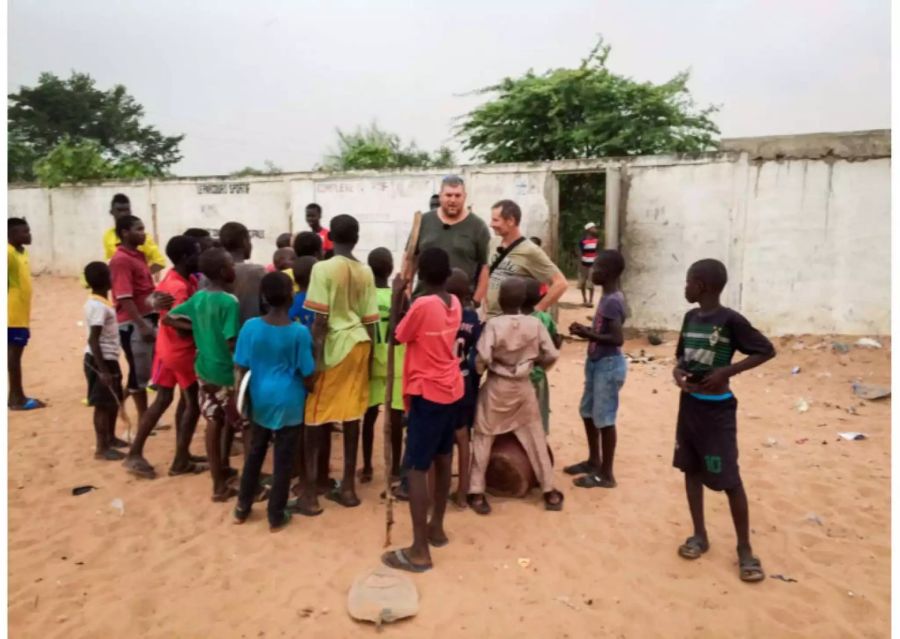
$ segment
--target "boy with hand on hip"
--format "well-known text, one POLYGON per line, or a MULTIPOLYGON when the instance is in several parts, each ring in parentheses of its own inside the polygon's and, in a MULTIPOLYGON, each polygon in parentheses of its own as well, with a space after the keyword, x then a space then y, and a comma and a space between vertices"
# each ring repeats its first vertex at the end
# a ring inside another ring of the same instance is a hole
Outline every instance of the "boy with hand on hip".
POLYGON ((737 401, 730 388, 729 378, 760 365, 775 356, 774 346, 739 313, 720 304, 720 295, 727 282, 727 270, 718 260, 706 259, 694 263, 688 270, 685 291, 686 301, 700 305, 685 315, 676 351, 677 362, 673 372, 675 383, 681 388, 673 465, 684 472, 685 486, 694 532, 678 549, 679 555, 690 560, 697 559, 709 549, 703 509, 703 487, 726 492, 736 533, 740 580, 747 582, 757 582, 766 578, 760 562, 753 554, 750 542, 748 502, 739 471, 736 426, 737 401), (731 363, 736 351, 749 356, 739 362, 731 363))

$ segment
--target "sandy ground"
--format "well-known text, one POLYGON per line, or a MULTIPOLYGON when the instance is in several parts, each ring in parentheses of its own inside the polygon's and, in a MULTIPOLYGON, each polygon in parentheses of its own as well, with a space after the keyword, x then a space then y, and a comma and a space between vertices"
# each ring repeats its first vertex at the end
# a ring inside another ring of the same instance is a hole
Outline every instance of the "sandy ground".
MULTIPOLYGON (((484 519, 469 511, 448 513, 447 529, 453 543, 434 552, 435 570, 414 577, 422 599, 418 617, 387 628, 386 637, 598 637, 887 637, 890 617, 890 400, 863 402, 850 393, 853 380, 890 384, 890 340, 879 350, 853 349, 843 356, 831 352, 831 338, 778 338, 779 358, 733 383, 740 401, 739 430, 743 474, 750 499, 754 547, 769 575, 780 574, 796 580, 745 585, 738 580, 733 534, 725 496, 706 493, 711 552, 695 563, 678 558, 675 548, 691 533, 680 473, 671 467, 677 396, 668 371, 674 346, 671 335, 663 346, 651 347, 640 336, 625 344, 629 354, 645 350, 655 361, 631 365, 622 396, 616 490, 577 490, 558 469, 558 480, 567 497, 563 513, 543 512, 537 491, 526 501, 493 500, 494 514, 484 519), (865 431, 866 441, 838 441, 838 431, 865 431), (799 397, 809 402, 808 413, 794 408, 799 397)), ((295 519, 284 533, 270 535, 260 507, 242 528, 230 524, 231 505, 211 504, 208 475, 137 481, 115 463, 93 461, 91 411, 81 405, 83 330, 78 324, 85 295, 74 280, 36 278, 33 340, 25 355, 26 392, 51 402, 49 409, 9 416, 9 632, 12 637, 341 637, 374 634, 374 628, 350 620, 345 605, 348 588, 358 574, 377 564, 384 539, 384 506, 380 503, 381 473, 361 491, 362 507, 348 511, 328 501, 323 517, 295 519), (100 489, 75 497, 70 489, 86 483, 100 489), (124 501, 124 515, 109 506, 115 497, 124 501)), ((583 344, 569 343, 551 376, 553 412, 550 439, 561 465, 584 458, 585 446, 577 409, 582 383, 583 344)), ((173 430, 149 439, 146 456, 164 470, 172 457, 173 430)), ((403 504, 396 508, 395 544, 410 541, 409 515, 403 504)), ((561 324, 584 319, 590 311, 567 303, 561 324)))

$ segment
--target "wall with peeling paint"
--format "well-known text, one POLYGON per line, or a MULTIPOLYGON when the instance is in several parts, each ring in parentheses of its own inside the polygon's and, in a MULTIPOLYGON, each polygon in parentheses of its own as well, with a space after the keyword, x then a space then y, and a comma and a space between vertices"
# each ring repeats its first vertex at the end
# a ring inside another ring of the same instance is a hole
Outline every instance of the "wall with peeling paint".
MULTIPOLYGON (((631 312, 631 327, 677 329, 688 306, 683 297, 684 275, 691 262, 708 256, 724 261, 731 277, 722 302, 743 312, 769 334, 804 333, 888 334, 890 328, 890 131, 856 133, 785 136, 723 141, 721 152, 692 156, 651 156, 459 167, 453 170, 466 180, 469 206, 487 221, 492 203, 507 197, 518 202, 523 210, 523 234, 541 236, 550 255, 556 255, 559 211, 557 174, 606 171, 607 180, 607 243, 621 248, 628 264, 623 284, 631 312)), ((399 260, 415 209, 424 210, 447 170, 344 173, 303 173, 235 179, 218 177, 120 183, 52 189, 12 187, 8 196, 8 215, 27 218, 32 227, 31 263, 34 271, 76 276, 87 262, 103 258, 101 235, 112 224, 107 210, 113 193, 128 193, 134 210, 160 242, 191 226, 217 230, 225 221, 240 221, 252 230, 255 262, 269 263, 277 234, 305 230, 304 209, 310 201, 323 205, 325 221, 342 212, 356 216, 362 224, 359 254, 364 257, 373 247, 387 246, 399 260)))

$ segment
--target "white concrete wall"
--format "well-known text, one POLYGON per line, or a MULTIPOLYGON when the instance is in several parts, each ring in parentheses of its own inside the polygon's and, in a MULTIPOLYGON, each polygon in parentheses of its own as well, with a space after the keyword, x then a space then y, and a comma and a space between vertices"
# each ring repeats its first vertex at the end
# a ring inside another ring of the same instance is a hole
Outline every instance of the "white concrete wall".
POLYGON ((686 270, 692 262, 702 258, 717 258, 728 266, 729 280, 722 302, 744 313, 754 324, 771 334, 829 333, 890 334, 890 159, 848 160, 793 160, 749 162, 746 154, 701 165, 682 164, 654 167, 629 167, 630 185, 621 244, 628 264, 623 284, 633 314, 631 324, 643 327, 677 328, 688 306, 682 295, 686 270))
MULTIPOLYGON (((557 171, 609 170, 621 176, 619 240, 628 264, 623 284, 632 314, 632 327, 677 329, 688 306, 683 297, 685 269, 698 258, 713 257, 725 262, 731 278, 723 302, 745 313, 759 327, 772 334, 799 333, 889 334, 890 328, 890 159, 749 160, 748 154, 731 152, 687 159, 668 156, 529 164, 461 167, 455 170, 466 180, 469 206, 488 222, 491 204, 505 197, 517 201, 523 210, 523 233, 540 237, 553 255, 558 234, 557 171)), ((448 170, 369 172, 337 176, 311 173, 240 179, 204 178, 52 189, 10 188, 7 215, 27 218, 33 229, 32 264, 35 271, 76 276, 87 262, 103 258, 101 235, 111 224, 109 201, 116 191, 130 195, 133 210, 156 236, 162 248, 169 237, 193 226, 214 229, 231 220, 243 222, 253 233, 254 262, 269 264, 278 233, 305 230, 304 207, 313 200, 323 206, 325 225, 336 214, 349 213, 361 220, 360 258, 377 246, 387 246, 398 260, 403 250, 414 210, 424 210, 448 170)))

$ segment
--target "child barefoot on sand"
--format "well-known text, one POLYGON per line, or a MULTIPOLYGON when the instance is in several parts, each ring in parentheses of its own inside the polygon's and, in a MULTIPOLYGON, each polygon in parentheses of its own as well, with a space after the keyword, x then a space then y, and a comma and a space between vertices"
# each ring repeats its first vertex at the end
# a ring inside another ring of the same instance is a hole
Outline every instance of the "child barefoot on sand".
POLYGON ((261 283, 261 291, 269 309, 265 316, 248 320, 242 328, 236 344, 234 359, 240 378, 249 371, 249 399, 252 434, 252 442, 241 477, 240 491, 234 517, 236 523, 243 523, 249 516, 259 485, 260 473, 270 440, 274 439, 274 474, 268 504, 268 519, 271 531, 281 530, 290 521, 290 514, 286 509, 290 480, 304 409, 306 392, 304 382, 315 370, 312 349, 312 337, 308 328, 289 319, 288 313, 292 300, 292 282, 284 273, 275 272, 265 275, 261 283))
POLYGON ((473 456, 469 504, 478 514, 487 515, 492 510, 485 497, 485 476, 495 436, 513 431, 525 451, 543 492, 546 510, 562 511, 564 496, 553 487, 553 472, 545 435, 541 427, 537 400, 530 379, 531 370, 536 363, 546 368, 555 362, 559 354, 543 324, 536 318, 522 315, 520 310, 525 300, 525 281, 518 277, 504 279, 500 287, 498 302, 503 314, 490 319, 485 325, 477 346, 477 363, 479 370, 487 370, 487 376, 479 391, 479 399, 472 444, 473 456))
MULTIPOLYGON (((559 350, 562 344, 562 337, 558 332, 556 324, 549 312, 535 310, 535 306, 544 296, 543 285, 533 278, 526 278, 526 297, 522 310, 522 314, 532 316, 540 320, 550 335, 555 347, 559 350)), ((550 412, 549 385, 545 369, 541 366, 535 365, 530 376, 538 401, 542 424, 545 434, 549 434, 549 418, 550 412)))
POLYGON ((479 376, 475 364, 475 348, 481 333, 482 326, 472 300, 472 283, 466 272, 458 268, 454 268, 447 282, 447 291, 457 297, 462 307, 462 318, 456 341, 456 352, 464 385, 464 394, 460 402, 459 417, 455 433, 455 441, 458 451, 458 488, 453 498, 456 506, 463 509, 467 508, 466 498, 469 491, 471 456, 470 437, 475 418, 478 400, 479 376))
POLYGON ((120 403, 123 399, 122 376, 118 360, 120 344, 116 314, 108 298, 111 285, 110 269, 104 262, 92 262, 84 268, 84 277, 91 290, 91 295, 84 307, 85 325, 88 330, 88 342, 84 357, 84 370, 88 385, 87 397, 94 410, 94 426, 96 442, 95 459, 112 461, 123 460, 125 454, 113 448, 115 426, 120 403))
POLYGON ((737 401, 730 389, 728 378, 756 367, 775 356, 775 350, 771 343, 740 314, 720 304, 720 294, 728 280, 725 266, 717 260, 707 259, 694 263, 688 270, 685 291, 687 302, 700 304, 685 315, 676 351, 677 362, 673 372, 675 382, 681 389, 673 465, 685 473, 685 485, 694 532, 678 549, 679 555, 687 559, 697 559, 709 549, 703 509, 703 487, 726 492, 737 536, 737 549, 740 579, 749 582, 762 581, 765 576, 759 560, 753 556, 749 538, 748 501, 739 472, 736 427, 737 401), (749 356, 732 365, 736 350, 749 356))
POLYGON ((617 440, 616 421, 620 391, 625 381, 627 365, 620 348, 624 341, 622 329, 626 316, 624 297, 619 287, 619 280, 625 267, 624 259, 617 250, 603 250, 594 262, 591 272, 592 281, 603 288, 591 328, 574 322, 570 327, 570 333, 588 340, 588 351, 585 363, 585 379, 580 411, 588 444, 589 454, 588 460, 563 468, 568 475, 583 475, 574 480, 575 486, 587 488, 613 488, 617 485, 613 471, 614 454, 617 440), (599 454, 602 439, 602 462, 599 454))
MULTIPOLYGON (((374 275, 380 320, 376 327, 376 332, 369 389, 369 407, 364 416, 362 432, 363 466, 360 473, 360 483, 371 483, 373 476, 372 458, 373 454, 374 427, 379 413, 379 409, 385 402, 388 349, 388 336, 392 293, 388 281, 393 269, 393 258, 388 248, 379 247, 370 252, 367 261, 374 275)), ((405 347, 398 344, 394 350, 394 377, 390 412, 392 443, 392 466, 390 470, 392 477, 399 477, 401 452, 403 436, 403 395, 402 376, 405 347)))
MULTIPOLYGON (((446 282, 451 273, 449 256, 441 248, 431 247, 420 252, 418 260, 418 276, 423 293, 413 302, 405 316, 396 326, 395 336, 396 342, 406 344, 403 379, 404 397, 408 411, 407 442, 404 466, 408 471, 409 500, 414 539, 412 547, 386 552, 381 559, 388 567, 415 572, 424 572, 433 567, 429 546, 442 547, 449 543, 443 524, 451 480, 451 467, 454 433, 458 424, 458 403, 463 395, 463 383, 456 352, 456 341, 462 314, 460 301, 446 291, 446 282), (428 518, 429 498, 427 474, 433 463, 435 467, 434 500, 430 522, 428 518)), ((394 279, 392 311, 396 320, 407 283, 401 276, 394 279)))
POLYGON ((192 331, 197 350, 195 369, 199 382, 201 412, 207 421, 206 442, 207 455, 213 480, 213 501, 225 501, 236 494, 236 490, 228 484, 228 479, 238 474, 228 466, 232 438, 226 430, 239 428, 243 422, 235 406, 234 387, 235 382, 232 355, 239 330, 239 304, 237 298, 225 289, 234 282, 235 272, 233 258, 224 248, 213 248, 200 255, 199 266, 208 281, 207 288, 196 293, 184 303, 173 308, 164 320, 165 324, 181 331, 192 331))

